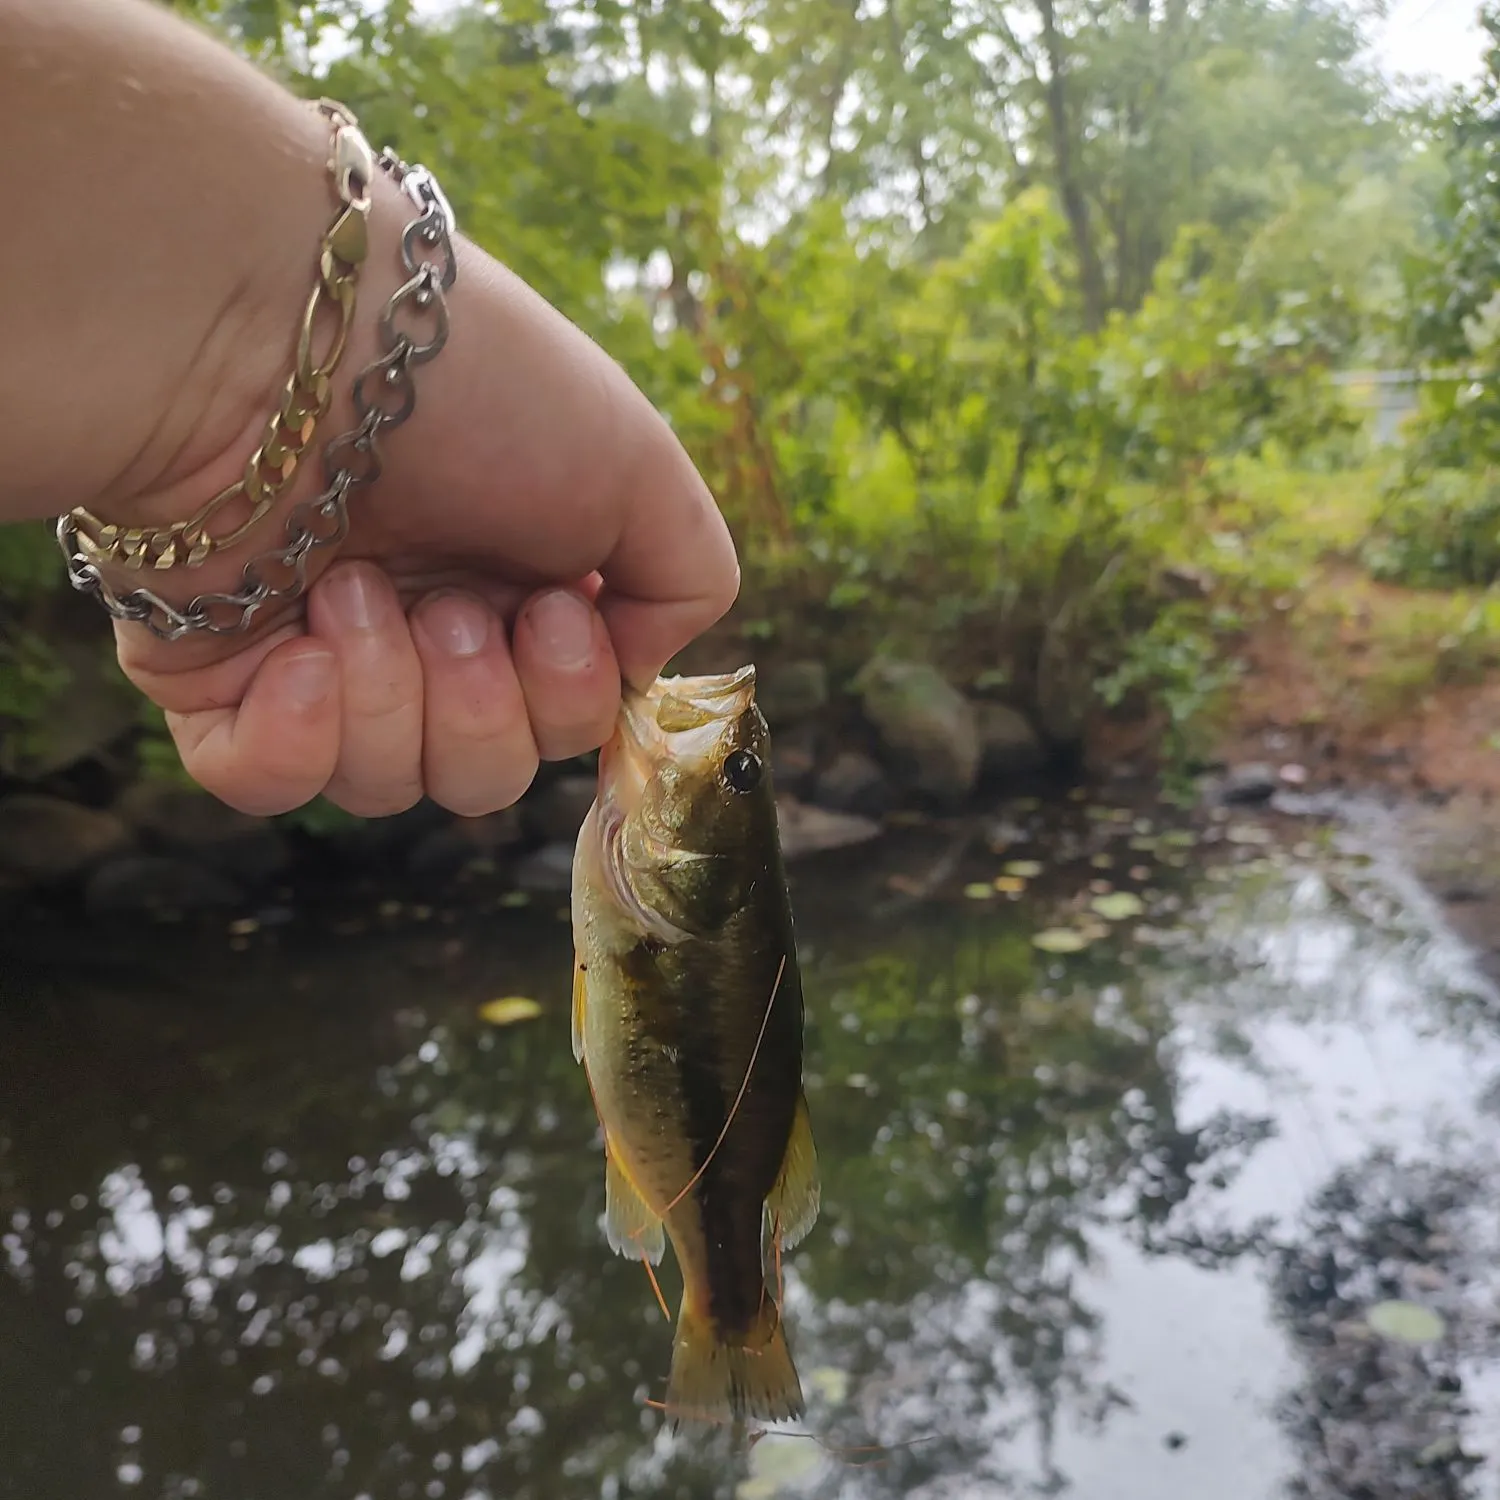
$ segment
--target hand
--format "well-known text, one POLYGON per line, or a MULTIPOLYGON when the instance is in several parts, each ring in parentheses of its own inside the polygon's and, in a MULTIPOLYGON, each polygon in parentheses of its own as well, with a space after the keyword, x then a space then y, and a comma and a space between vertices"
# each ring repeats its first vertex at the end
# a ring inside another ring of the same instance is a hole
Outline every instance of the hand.
MULTIPOLYGON (((460 815, 506 807, 526 790, 541 759, 563 759, 599 746, 612 730, 623 677, 642 684, 731 605, 739 582, 732 542, 707 490, 670 430, 614 362, 524 285, 472 245, 459 241, 460 274, 449 296, 452 329, 446 350, 417 372, 417 411, 386 439, 384 475, 352 501, 350 538, 307 598, 305 618, 272 618, 249 639, 158 641, 138 625, 117 626, 120 661, 129 678, 163 708, 187 770, 233 807, 262 815, 284 811, 321 793, 351 812, 371 817, 403 810, 424 794, 460 815)), ((183 515, 211 480, 202 469, 195 479, 149 499, 155 515, 183 515)), ((367 269, 361 309, 379 309, 390 289, 377 248, 367 269)), ((395 197, 380 204, 392 235, 408 212, 395 197)), ((369 356, 363 340, 345 359, 351 373, 369 356)), ((251 404, 267 387, 250 378, 241 396, 251 404)), ((225 467, 242 463, 247 439, 239 438, 225 467)))
MULTIPOLYGON (((139 625, 116 629, 124 672, 163 709, 188 771, 221 799, 249 813, 276 814, 323 794, 358 815, 393 814, 426 793, 455 812, 479 815, 518 798, 543 758, 567 758, 604 742, 618 708, 621 675, 642 685, 733 603, 739 575, 727 528, 679 442, 621 369, 569 322, 479 249, 459 239, 448 347, 416 371, 416 408, 409 422, 382 435, 383 477, 354 493, 350 531, 331 570, 317 552, 310 595, 265 612, 245 636, 158 641, 139 625)), ((0 236, 0 309, 15 358, 0 365, 0 521, 54 515, 81 503, 110 523, 156 525, 183 518, 241 473, 287 376, 321 236, 331 219, 328 122, 229 50, 160 6, 132 0, 11 0, 0 7, 0 138, 27 139, 29 233, 0 236)), ((153 590, 181 605, 198 593, 237 588, 246 558, 278 544, 287 512, 322 488, 322 444, 353 427, 352 379, 379 350, 378 318, 404 274, 397 245, 414 208, 379 172, 354 326, 317 439, 269 518, 235 549, 195 570, 152 573, 153 590)), ((141 575, 110 565, 113 586, 137 587, 141 575)))

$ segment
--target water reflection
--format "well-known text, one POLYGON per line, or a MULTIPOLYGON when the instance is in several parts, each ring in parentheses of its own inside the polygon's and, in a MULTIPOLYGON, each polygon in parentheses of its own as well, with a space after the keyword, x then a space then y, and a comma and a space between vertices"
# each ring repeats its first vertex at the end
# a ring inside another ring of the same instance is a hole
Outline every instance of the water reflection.
POLYGON ((642 1274, 603 1247, 601 1163, 585 1084, 566 1047, 566 928, 526 912, 438 914, 435 928, 281 934, 236 954, 211 935, 124 957, 117 973, 61 974, 7 955, 0 1089, 0 1493, 34 1500, 111 1494, 388 1500, 661 1496, 979 1497, 1060 1492, 1157 1500, 1479 1495, 1500 1394, 1494 1335, 1496 1231, 1482 1222, 1500 1160, 1494 999, 1385 873, 1310 847, 1270 859, 1257 836, 1224 842, 1233 860, 1165 859, 1150 877, 1151 923, 1063 959, 1030 944, 1036 923, 1086 899, 1103 844, 1147 855, 1138 820, 1080 816, 1044 843, 1072 857, 1029 903, 943 901, 872 922, 884 870, 849 871, 799 892, 811 1004, 808 1081, 825 1171, 825 1217, 790 1265, 787 1299, 814 1429, 834 1448, 901 1443, 871 1468, 782 1437, 758 1443, 748 1465, 721 1434, 672 1439, 646 1404, 663 1386, 671 1337, 642 1274), (1438 1348, 1395 1348, 1363 1331, 1362 1310, 1395 1295, 1441 1307, 1451 1333, 1438 1348), (478 1023, 476 1005, 499 993, 535 994, 544 1019, 499 1032, 478 1023))

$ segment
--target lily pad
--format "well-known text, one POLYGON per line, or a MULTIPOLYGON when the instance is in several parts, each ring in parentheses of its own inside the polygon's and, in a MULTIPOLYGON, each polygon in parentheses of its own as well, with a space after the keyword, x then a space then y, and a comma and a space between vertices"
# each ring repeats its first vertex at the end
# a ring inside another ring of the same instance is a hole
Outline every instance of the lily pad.
POLYGON ((1138 852, 1154 852, 1158 846, 1158 840, 1154 835, 1145 834, 1133 836, 1129 841, 1129 848, 1138 852))
POLYGON ((531 903, 531 895, 522 889, 505 892, 498 900, 497 905, 502 908, 515 909, 526 907, 531 903))
POLYGON ((1405 1300, 1388 1300, 1376 1304, 1369 1309, 1365 1319, 1370 1328, 1381 1336, 1396 1342, 1417 1345, 1435 1342, 1443 1337, 1446 1327, 1444 1319, 1429 1308, 1405 1300))
POLYGON ((996 892, 990 882, 975 882, 965 885, 963 891, 964 897, 973 900, 987 900, 992 898, 996 892))
POLYGON ((749 1464, 750 1476, 738 1485, 735 1492, 737 1500, 768 1500, 782 1491, 782 1487, 807 1478, 822 1465, 822 1456, 815 1442, 798 1436, 786 1435, 767 1435, 756 1442, 750 1453, 749 1464))
POLYGON ((1005 874, 1025 879, 1033 879, 1043 874, 1043 867, 1040 862, 1029 860, 1014 860, 1006 863, 1003 867, 1005 874))
POLYGON ((1016 875, 1003 875, 996 878, 993 882, 993 888, 1000 893, 1013 895, 1022 893, 1026 888, 1027 883, 1025 879, 1016 875))
POLYGON ((1254 824, 1235 824, 1226 829, 1225 837, 1229 842, 1239 845, 1265 845, 1273 842, 1273 835, 1269 829, 1254 824))
POLYGON ((1113 855, 1101 852, 1092 856, 1090 863, 1093 868, 1100 869, 1111 869, 1115 863, 1113 855))
POLYGON ((489 1001, 479 1008, 480 1018, 488 1024, 496 1026, 506 1026, 533 1019, 542 1014, 542 1007, 532 998, 519 996, 508 996, 489 1001))
POLYGON ((1080 951, 1089 945, 1090 939, 1085 933, 1073 928, 1053 928, 1037 932, 1032 939, 1033 945, 1046 952, 1060 954, 1071 953, 1080 951))
POLYGON ((832 1404, 838 1404, 845 1400, 849 1390, 850 1380, 847 1372, 836 1367, 824 1366, 812 1370, 808 1377, 808 1385, 832 1404))
POLYGON ((1161 842, 1169 847, 1182 849, 1194 847, 1198 841, 1197 835, 1190 830, 1177 829, 1164 832, 1161 836, 1161 842))
POLYGON ((1138 896, 1128 891, 1118 891, 1113 893, 1097 896, 1091 903, 1092 909, 1108 921, 1117 921, 1140 915, 1145 911, 1144 904, 1138 896))

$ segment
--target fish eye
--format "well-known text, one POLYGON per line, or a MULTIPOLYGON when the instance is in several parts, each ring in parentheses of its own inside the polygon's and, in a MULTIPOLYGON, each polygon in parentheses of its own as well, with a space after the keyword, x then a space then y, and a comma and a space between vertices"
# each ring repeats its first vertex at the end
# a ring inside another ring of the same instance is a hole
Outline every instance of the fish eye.
POLYGON ((745 749, 735 749, 724 759, 722 773, 726 785, 734 792, 744 794, 752 791, 760 784, 762 773, 762 761, 752 752, 745 749))

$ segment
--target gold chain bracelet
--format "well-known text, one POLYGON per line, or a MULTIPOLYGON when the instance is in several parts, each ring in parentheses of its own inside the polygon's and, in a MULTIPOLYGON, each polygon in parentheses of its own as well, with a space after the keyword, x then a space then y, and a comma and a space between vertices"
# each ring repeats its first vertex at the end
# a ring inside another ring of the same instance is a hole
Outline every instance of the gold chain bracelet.
POLYGON ((298 339, 295 370, 287 380, 279 408, 269 421, 240 478, 210 499, 190 519, 159 527, 122 527, 106 523, 81 506, 70 512, 80 550, 93 562, 117 561, 132 569, 197 568, 213 554, 235 546, 265 517, 295 472, 331 402, 331 378, 343 357, 356 305, 359 273, 367 254, 370 192, 375 172, 374 156, 351 111, 335 101, 321 98, 315 107, 335 125, 327 164, 341 208, 320 242, 318 281, 304 308, 298 339), (315 364, 312 345, 316 321, 326 304, 335 307, 340 321, 331 346, 321 361, 315 364), (250 503, 250 514, 233 529, 216 534, 207 531, 209 521, 241 496, 250 503))

